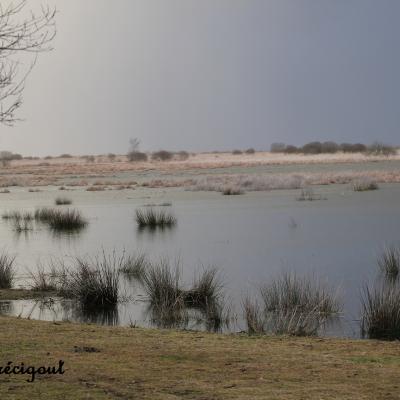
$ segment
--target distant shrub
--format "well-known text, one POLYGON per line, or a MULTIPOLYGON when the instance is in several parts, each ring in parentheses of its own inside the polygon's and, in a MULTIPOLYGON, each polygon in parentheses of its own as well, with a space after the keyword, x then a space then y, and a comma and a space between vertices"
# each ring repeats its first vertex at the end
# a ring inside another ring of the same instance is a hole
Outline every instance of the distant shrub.
POLYGON ((144 162, 148 160, 148 158, 147 154, 142 152, 136 151, 131 151, 127 153, 127 155, 128 161, 133 162, 144 162))
POLYGON ((284 152, 288 154, 292 154, 300 152, 299 151, 299 150, 296 146, 292 145, 288 145, 288 147, 287 145, 284 152))
POLYGON ((367 150, 367 146, 363 144, 359 143, 352 144, 348 143, 343 143, 339 145, 339 150, 343 151, 345 153, 355 153, 364 152, 367 150))
POLYGON ((72 155, 68 154, 62 154, 58 157, 61 158, 72 158, 72 155))
POLYGON ((395 155, 397 154, 397 150, 392 146, 388 145, 378 142, 375 142, 367 148, 367 154, 374 155, 381 155, 386 156, 395 155))
POLYGON ((272 143, 270 147, 270 152, 275 153, 281 153, 285 152, 286 148, 286 145, 283 143, 278 142, 276 143, 272 143))
POLYGON ((95 160, 95 156, 91 155, 86 155, 88 156, 84 156, 84 158, 86 161, 87 162, 94 162, 95 160))
POLYGON ((49 160, 53 158, 53 157, 49 155, 49 156, 44 157, 45 160, 49 160))
POLYGON ((8 255, 7 253, 3 252, 0 256, 0 288, 3 289, 7 288, 11 288, 14 278, 14 265, 15 257, 13 256, 8 255))
POLYGON ((154 152, 152 155, 152 160, 163 161, 167 161, 172 159, 173 155, 173 153, 165 150, 159 150, 161 151, 154 152))
POLYGON ((323 142, 321 146, 321 152, 324 153, 335 153, 339 151, 339 146, 337 143, 330 141, 326 141, 328 142, 323 142))
POLYGON ((254 154, 255 153, 255 149, 254 148, 250 148, 246 150, 245 153, 248 154, 254 154))
POLYGON ((317 141, 313 141, 315 142, 310 142, 304 145, 301 150, 304 154, 320 154, 322 151, 322 143, 317 141))
POLYGON ((108 157, 110 161, 111 161, 115 160, 116 156, 114 153, 108 153, 107 157, 108 157))
POLYGON ((10 161, 17 160, 21 160, 22 158, 23 157, 19 154, 15 154, 9 151, 1 151, 0 154, 0 161, 4 167, 5 166, 8 165, 10 161))
POLYGON ((362 153, 366 151, 367 150, 367 146, 361 143, 356 143, 352 145, 353 152, 356 153, 362 153))
POLYGON ((237 149, 236 149, 232 151, 232 154, 235 155, 241 155, 242 153, 242 151, 237 149))
POLYGON ((189 153, 186 151, 178 151, 180 152, 176 153, 178 160, 183 161, 187 160, 189 157, 189 153))

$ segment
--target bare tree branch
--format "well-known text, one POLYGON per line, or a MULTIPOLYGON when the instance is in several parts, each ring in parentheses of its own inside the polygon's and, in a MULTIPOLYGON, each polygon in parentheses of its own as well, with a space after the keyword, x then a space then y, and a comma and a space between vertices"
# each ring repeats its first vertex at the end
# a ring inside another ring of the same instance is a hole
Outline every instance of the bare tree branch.
POLYGON ((36 62, 38 53, 52 50, 51 44, 56 34, 55 19, 56 10, 42 6, 39 12, 28 11, 26 8, 27 0, 20 0, 17 2, 9 2, 7 6, 0 3, 0 123, 7 125, 13 125, 18 120, 15 114, 17 110, 22 104, 22 94, 25 84, 26 79, 36 62), (33 58, 27 67, 20 63, 19 56, 21 53, 33 54, 33 58))

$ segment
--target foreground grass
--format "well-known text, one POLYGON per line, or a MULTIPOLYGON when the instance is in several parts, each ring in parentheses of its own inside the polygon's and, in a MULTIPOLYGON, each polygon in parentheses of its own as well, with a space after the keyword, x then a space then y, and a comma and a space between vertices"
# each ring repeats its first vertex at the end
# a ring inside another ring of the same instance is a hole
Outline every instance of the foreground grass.
POLYGON ((59 359, 65 360, 65 375, 37 376, 35 383, 27 383, 25 375, 0 375, 0 398, 15 399, 117 399, 252 399, 397 399, 399 395, 400 351, 398 344, 373 341, 275 337, 250 337, 243 335, 223 335, 193 332, 100 327, 92 325, 43 322, 6 317, 0 317, 0 361, 3 366, 10 360, 38 366, 45 364, 56 365, 59 359), (79 351, 84 348, 93 348, 94 352, 79 351))

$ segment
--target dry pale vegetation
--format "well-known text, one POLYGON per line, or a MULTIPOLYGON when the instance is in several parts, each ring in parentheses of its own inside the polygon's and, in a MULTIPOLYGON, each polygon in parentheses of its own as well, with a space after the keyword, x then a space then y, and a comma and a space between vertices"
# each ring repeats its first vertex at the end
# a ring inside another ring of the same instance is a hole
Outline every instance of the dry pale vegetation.
MULTIPOLYGON (((149 157, 147 161, 130 162, 126 156, 116 156, 112 158, 105 156, 97 156, 92 160, 88 161, 87 157, 52 158, 43 163, 43 159, 29 159, 13 160, 0 169, 0 187, 20 186, 26 187, 54 185, 67 187, 74 186, 113 188, 123 187, 132 188, 139 184, 134 180, 123 181, 115 179, 115 175, 124 172, 139 172, 154 171, 155 175, 159 174, 198 170, 203 173, 202 177, 190 179, 152 179, 141 184, 151 187, 167 186, 174 187, 182 186, 186 187, 193 186, 202 188, 218 185, 236 185, 238 181, 246 180, 246 177, 234 175, 221 176, 215 175, 217 182, 213 182, 213 177, 205 178, 208 169, 236 167, 252 167, 265 165, 312 164, 319 164, 358 163, 400 160, 400 155, 382 156, 344 153, 311 155, 295 154, 286 154, 263 152, 245 153, 234 155, 230 153, 201 153, 192 155, 187 158, 175 158, 171 160, 163 161, 149 157), (95 183, 91 181, 97 179, 95 183)), ((350 166, 349 171, 299 174, 283 173, 260 177, 261 185, 258 181, 248 186, 267 188, 280 188, 283 181, 290 181, 282 185, 291 187, 294 181, 306 181, 311 184, 349 183, 358 178, 362 178, 365 174, 352 171, 350 166)), ((396 169, 380 170, 368 172, 368 177, 379 182, 400 182, 400 171, 396 169)), ((243 187, 245 191, 254 189, 243 187)))

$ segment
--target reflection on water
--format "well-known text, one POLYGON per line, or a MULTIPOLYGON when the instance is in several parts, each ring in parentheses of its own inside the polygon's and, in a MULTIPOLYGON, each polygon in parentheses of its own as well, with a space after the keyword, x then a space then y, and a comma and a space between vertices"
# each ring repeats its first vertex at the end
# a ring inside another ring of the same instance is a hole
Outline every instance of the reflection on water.
POLYGON ((0 301, 0 314, 5 315, 16 315, 23 318, 44 320, 51 321, 65 321, 83 323, 92 323, 101 325, 114 326, 120 325, 124 326, 128 326, 132 325, 145 327, 168 328, 194 330, 204 330, 214 332, 228 331, 228 319, 224 320, 209 313, 204 310, 185 308, 168 312, 164 310, 157 309, 145 303, 140 304, 143 317, 139 320, 132 317, 138 313, 134 310, 135 302, 126 302, 122 303, 117 306, 97 309, 88 309, 83 307, 76 301, 72 300, 47 298, 48 299, 24 300, 0 301))

